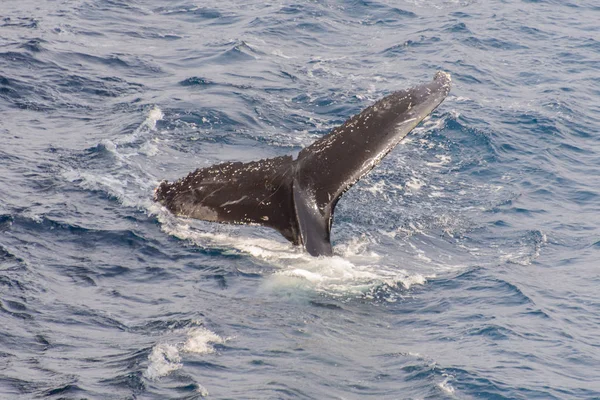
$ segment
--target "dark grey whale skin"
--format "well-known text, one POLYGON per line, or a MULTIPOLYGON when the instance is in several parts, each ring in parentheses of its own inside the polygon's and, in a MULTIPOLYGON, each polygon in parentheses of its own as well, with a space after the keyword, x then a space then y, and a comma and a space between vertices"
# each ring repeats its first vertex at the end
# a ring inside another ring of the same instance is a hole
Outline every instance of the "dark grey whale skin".
POLYGON ((431 82, 390 94, 351 118, 322 138, 302 150, 295 161, 290 155, 247 163, 228 162, 197 170, 173 183, 164 181, 156 188, 154 199, 176 215, 223 223, 258 224, 276 229, 287 239, 296 245, 302 245, 312 256, 332 256, 330 232, 335 206, 342 194, 373 168, 415 127, 443 101, 450 91, 451 79, 448 73, 438 71, 431 82))

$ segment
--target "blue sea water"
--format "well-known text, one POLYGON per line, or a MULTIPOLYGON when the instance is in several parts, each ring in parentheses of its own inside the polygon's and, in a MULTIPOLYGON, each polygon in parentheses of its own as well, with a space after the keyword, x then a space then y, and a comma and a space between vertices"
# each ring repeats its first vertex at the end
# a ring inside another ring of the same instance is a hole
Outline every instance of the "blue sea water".
POLYGON ((511 0, 410 0, 271 2, 119 0, 3 0, 0 8, 0 398, 5 399, 359 399, 600 399, 600 7, 597 1, 511 0), (453 76, 453 89, 444 103, 373 171, 343 196, 337 207, 332 235, 335 257, 316 259, 289 245, 277 232, 258 227, 230 226, 176 218, 152 202, 153 189, 161 179, 176 179, 196 168, 231 160, 248 161, 298 152, 355 113, 392 91, 429 81, 440 68, 453 76))

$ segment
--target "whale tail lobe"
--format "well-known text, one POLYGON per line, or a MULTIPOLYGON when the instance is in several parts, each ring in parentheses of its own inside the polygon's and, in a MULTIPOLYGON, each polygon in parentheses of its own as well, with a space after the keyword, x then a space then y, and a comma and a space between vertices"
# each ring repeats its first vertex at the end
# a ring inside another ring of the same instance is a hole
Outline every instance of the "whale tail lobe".
POLYGON ((246 163, 230 162, 199 169, 173 183, 162 181, 155 192, 155 199, 175 214, 198 219, 225 223, 258 224, 276 229, 287 239, 297 245, 303 245, 312 256, 332 255, 330 232, 335 205, 343 193, 373 168, 415 127, 439 105, 449 93, 451 83, 450 74, 439 71, 431 82, 408 89, 395 92, 376 102, 300 152, 296 160, 290 156, 286 156, 246 163))

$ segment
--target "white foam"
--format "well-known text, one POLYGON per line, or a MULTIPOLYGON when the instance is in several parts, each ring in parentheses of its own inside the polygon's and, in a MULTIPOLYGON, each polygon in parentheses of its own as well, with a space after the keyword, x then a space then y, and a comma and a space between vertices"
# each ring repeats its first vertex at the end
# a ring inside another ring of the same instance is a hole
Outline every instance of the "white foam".
POLYGON ((179 353, 179 351, 176 346, 168 344, 162 344, 162 343, 153 347, 152 351, 148 358, 149 360, 149 364, 147 369, 143 375, 147 378, 153 380, 157 379, 183 367, 179 353))
POLYGON ((116 145, 121 145, 131 143, 135 141, 142 135, 147 131, 153 131, 156 129, 156 125, 158 121, 163 119, 164 115, 159 107, 155 106, 149 111, 147 116, 145 120, 131 133, 127 135, 122 136, 118 138, 114 141, 116 145))
POLYGON ((453 99, 457 102, 463 102, 469 101, 473 100, 467 97, 459 96, 458 96, 453 99))
POLYGON ((440 382, 438 386, 442 391, 443 392, 448 395, 454 395, 455 391, 454 387, 449 383, 454 377, 454 376, 447 374, 443 374, 444 378, 445 377, 444 381, 440 382))
POLYGON ((380 195, 386 198, 386 183, 384 180, 380 180, 370 185, 372 186, 362 186, 362 190, 367 191, 374 195, 380 195))
POLYGON ((274 55, 285 59, 291 59, 296 57, 285 55, 281 50, 277 49, 270 52, 274 55))
POLYGON ((451 157, 450 156, 441 154, 442 155, 438 155, 434 156, 440 161, 436 162, 427 162, 426 165, 433 167, 441 167, 450 163, 451 159, 451 157))
POLYGON ((156 122, 164 117, 163 112, 157 107, 153 107, 146 118, 133 133, 111 140, 105 139, 100 142, 99 146, 114 156, 113 165, 115 169, 115 174, 108 174, 104 171, 98 173, 91 171, 71 169, 67 169, 62 172, 63 178, 70 182, 76 183, 81 187, 88 190, 101 190, 117 198, 122 204, 129 207, 146 208, 150 206, 152 202, 148 193, 150 189, 156 186, 156 182, 139 166, 131 161, 130 158, 140 153, 150 157, 159 153, 155 138, 142 143, 139 148, 131 153, 124 153, 121 146, 132 143, 156 128, 156 122))
POLYGON ((146 126, 153 130, 157 127, 156 126, 157 121, 161 120, 165 117, 164 116, 163 112, 161 111, 159 107, 156 106, 152 109, 151 109, 146 120, 145 121, 146 126))
MULTIPOLYGON (((228 340, 221 337, 208 329, 200 327, 187 330, 187 338, 185 342, 176 344, 160 343, 154 346, 148 358, 149 364, 143 375, 148 379, 155 380, 165 376, 179 369, 183 368, 181 353, 208 354, 214 353, 214 347, 211 345, 217 343, 222 344, 228 340)), ((202 393, 209 393, 200 384, 198 390, 202 393)))
POLYGON ((420 189, 424 186, 425 186, 425 182, 415 177, 411 177, 411 179, 406 183, 405 184, 406 187, 411 189, 414 191, 416 191, 420 189))
POLYGON ((288 243, 262 238, 255 238, 219 233, 213 233, 196 230, 182 219, 175 217, 162 207, 156 206, 151 210, 161 223, 162 229, 167 233, 180 239, 187 240, 200 247, 222 246, 251 255, 256 258, 267 262, 277 270, 267 277, 263 285, 263 289, 277 291, 286 288, 295 288, 301 290, 309 290, 333 296, 359 296, 367 294, 372 290, 382 286, 410 288, 414 285, 424 285, 427 278, 420 274, 411 273, 393 266, 385 265, 378 254, 367 250, 369 242, 365 235, 337 245, 334 249, 335 255, 331 257, 313 257, 295 246, 288 243))
POLYGON ((143 190, 147 184, 131 177, 125 177, 121 178, 103 174, 98 174, 91 172, 69 169, 62 172, 63 178, 70 182, 76 182, 82 188, 89 190, 96 191, 100 190, 118 199, 124 206, 140 208, 144 209, 150 206, 151 202, 150 198, 140 197, 139 192, 133 189, 133 186, 143 190))
POLYGON ((155 143, 147 142, 140 147, 139 152, 149 157, 152 157, 158 154, 159 152, 157 145, 155 143))
POLYGON ((182 351, 199 354, 209 354, 214 352, 214 348, 211 344, 221 344, 225 342, 225 340, 216 334, 205 328, 194 328, 188 332, 188 337, 182 348, 182 351))
POLYGON ((284 287, 298 287, 306 289, 336 297, 359 296, 368 295, 370 291, 382 286, 394 287, 401 286, 407 289, 416 284, 422 284, 426 283, 426 278, 419 274, 412 274, 404 270, 380 264, 364 264, 354 263, 342 256, 311 258, 303 261, 282 266, 281 270, 276 272, 267 278, 264 284, 266 288, 277 289, 284 287))

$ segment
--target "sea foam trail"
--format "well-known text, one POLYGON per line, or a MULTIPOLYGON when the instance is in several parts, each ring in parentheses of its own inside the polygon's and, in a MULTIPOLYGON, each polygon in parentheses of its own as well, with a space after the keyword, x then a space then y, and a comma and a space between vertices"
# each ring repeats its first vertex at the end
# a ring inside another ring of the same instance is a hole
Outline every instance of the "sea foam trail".
POLYGON ((427 276, 386 265, 378 254, 368 251, 365 242, 358 240, 354 240, 334 246, 334 257, 313 257, 291 244, 268 239, 260 239, 220 233, 203 232, 184 223, 182 219, 175 217, 159 205, 154 205, 150 210, 158 219, 164 232, 179 239, 186 240, 199 247, 223 247, 246 254, 268 263, 277 269, 267 278, 264 287, 274 290, 292 287, 304 290, 311 290, 333 296, 369 296, 370 292, 380 287, 408 289, 414 285, 423 285, 433 274, 427 276))

